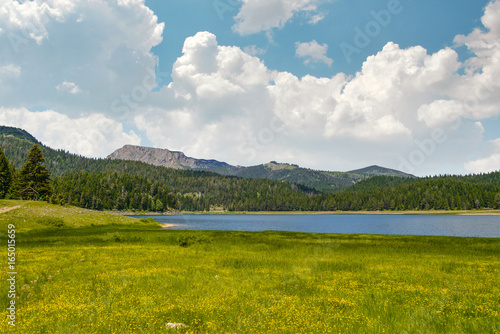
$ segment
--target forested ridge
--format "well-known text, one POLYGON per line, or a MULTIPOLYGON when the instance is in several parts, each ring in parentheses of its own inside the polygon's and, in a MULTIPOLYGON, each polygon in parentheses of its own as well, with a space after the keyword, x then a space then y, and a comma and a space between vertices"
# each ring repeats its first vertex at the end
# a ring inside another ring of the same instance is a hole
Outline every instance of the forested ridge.
POLYGON ((212 171, 222 175, 229 175, 247 178, 263 178, 290 182, 300 184, 310 188, 313 188, 321 192, 328 193, 337 192, 366 177, 364 175, 347 173, 318 171, 299 167, 295 165, 279 164, 288 168, 272 168, 273 162, 268 164, 246 167, 238 167, 228 166, 209 169, 212 171))
POLYGON ((91 209, 152 211, 176 210, 199 211, 207 211, 211 209, 219 209, 243 211, 271 211, 300 210, 302 202, 308 203, 310 197, 295 185, 285 182, 257 179, 248 179, 232 177, 224 177, 216 175, 170 175, 160 176, 155 179, 127 173, 91 173, 83 172, 63 176, 53 180, 54 193, 61 197, 65 202, 91 209))
MULTIPOLYGON (((422 178, 405 178, 393 176, 375 176, 357 183, 343 192, 332 194, 322 194, 312 189, 287 182, 262 179, 252 179, 218 175, 214 173, 190 170, 177 170, 138 162, 102 159, 91 159, 41 146, 41 151, 45 159, 43 163, 49 170, 51 178, 51 201, 99 210, 162 211, 170 210, 203 211, 218 209, 233 211, 314 211, 405 210, 464 210, 488 208, 500 208, 500 173, 458 176, 441 176, 422 178)), ((0 145, 12 168, 22 166, 33 145, 33 141, 0 135, 0 145)), ((9 196, 16 197, 16 193, 11 192, 9 196)))
POLYGON ((0 136, 2 136, 21 139, 37 144, 41 144, 37 139, 30 134, 24 130, 17 128, 5 126, 0 125, 0 136))
MULTIPOLYGON (((418 179, 404 179, 397 181, 390 177, 378 176, 374 180, 380 187, 361 185, 362 190, 346 191, 328 198, 328 210, 343 210, 348 211, 369 210, 466 210, 484 208, 500 208, 500 185, 495 184, 500 176, 499 172, 480 175, 472 175, 466 178, 476 180, 476 183, 461 181, 464 177, 454 176, 443 176, 418 179)), ((370 180, 362 181, 369 184, 370 180)))

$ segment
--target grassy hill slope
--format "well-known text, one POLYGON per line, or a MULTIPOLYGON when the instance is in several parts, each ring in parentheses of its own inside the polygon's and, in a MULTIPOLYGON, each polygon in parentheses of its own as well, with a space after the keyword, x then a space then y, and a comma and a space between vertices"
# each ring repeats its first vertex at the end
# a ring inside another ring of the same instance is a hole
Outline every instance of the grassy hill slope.
POLYGON ((138 220, 132 218, 109 213, 102 212, 84 209, 79 207, 55 205, 40 201, 30 201, 0 200, 0 212, 7 208, 17 208, 0 214, 0 228, 4 231, 6 230, 7 222, 16 225, 16 231, 25 231, 33 229, 58 228, 76 228, 86 226, 90 226, 120 224, 136 224, 138 220))

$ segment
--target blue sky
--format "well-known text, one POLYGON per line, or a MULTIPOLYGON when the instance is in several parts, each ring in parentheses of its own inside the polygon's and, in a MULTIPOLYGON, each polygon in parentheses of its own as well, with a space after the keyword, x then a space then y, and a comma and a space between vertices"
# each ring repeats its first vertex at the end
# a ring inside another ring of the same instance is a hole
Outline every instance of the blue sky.
MULTIPOLYGON (((423 0, 419 1, 405 0, 399 1, 401 13, 391 16, 390 24, 382 29, 376 37, 370 39, 369 45, 347 60, 340 47, 341 43, 348 43, 354 46, 355 28, 365 29, 368 23, 375 21, 372 12, 378 13, 388 8, 388 0, 371 0, 331 1, 320 5, 319 9, 326 14, 324 19, 314 25, 307 23, 308 19, 301 15, 296 16, 282 28, 271 30, 272 42, 266 35, 266 30, 256 34, 242 36, 232 30, 234 19, 241 5, 233 6, 230 1, 204 1, 196 0, 172 1, 149 0, 145 2, 165 24, 164 41, 152 50, 160 59, 159 71, 170 73, 174 62, 180 56, 183 44, 186 38, 200 31, 214 32, 220 45, 235 45, 241 47, 255 45, 267 52, 259 56, 269 68, 281 71, 288 71, 300 77, 307 74, 330 77, 340 72, 352 75, 359 71, 366 58, 379 52, 387 42, 392 41, 404 48, 421 45, 430 52, 435 52, 447 46, 453 46, 453 39, 458 34, 467 34, 481 24, 480 19, 488 0, 465 0, 447 1, 423 0), (328 56, 335 61, 331 68, 325 65, 305 66, 302 59, 295 56, 295 45, 297 41, 308 42, 312 40, 329 45, 328 56)), ((470 56, 469 51, 457 49, 463 58, 470 56)))
POLYGON ((500 167, 500 61, 500 0, 373 0, 199 0, 165 1, 161 0, 29 1, 0 0, 0 124, 25 128, 47 145, 87 156, 104 157, 125 144, 132 144, 180 150, 193 157, 215 159, 238 165, 253 165, 275 160, 323 170, 348 170, 376 164, 420 175, 493 171, 500 167))

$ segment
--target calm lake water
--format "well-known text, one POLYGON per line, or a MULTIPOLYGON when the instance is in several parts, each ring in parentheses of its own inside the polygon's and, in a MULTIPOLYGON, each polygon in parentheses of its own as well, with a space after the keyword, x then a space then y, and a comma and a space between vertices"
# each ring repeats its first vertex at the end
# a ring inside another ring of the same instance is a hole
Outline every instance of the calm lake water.
POLYGON ((469 216, 447 215, 309 215, 305 214, 285 215, 186 215, 146 216, 133 216, 139 218, 150 217, 161 223, 177 225, 172 229, 199 230, 228 230, 251 231, 264 231, 269 230, 280 231, 323 233, 357 234, 425 235, 440 236, 483 237, 500 238, 500 216, 469 216))

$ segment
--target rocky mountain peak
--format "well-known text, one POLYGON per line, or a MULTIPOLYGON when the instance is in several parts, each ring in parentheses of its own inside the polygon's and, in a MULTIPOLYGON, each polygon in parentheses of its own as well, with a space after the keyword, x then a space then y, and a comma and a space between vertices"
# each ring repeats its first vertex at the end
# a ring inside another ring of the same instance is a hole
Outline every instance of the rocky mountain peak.
POLYGON ((179 169, 205 169, 230 166, 227 163, 214 160, 197 159, 186 156, 183 152, 175 151, 171 151, 167 149, 152 148, 132 145, 125 145, 108 156, 107 159, 118 160, 124 160, 139 161, 157 166, 161 166, 179 169))

